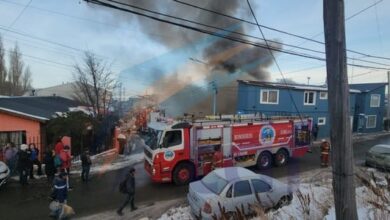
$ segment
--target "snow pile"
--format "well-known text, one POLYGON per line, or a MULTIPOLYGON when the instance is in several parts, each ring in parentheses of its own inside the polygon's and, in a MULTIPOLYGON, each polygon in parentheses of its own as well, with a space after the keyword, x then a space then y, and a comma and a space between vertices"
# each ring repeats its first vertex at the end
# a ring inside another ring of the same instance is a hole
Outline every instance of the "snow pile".
POLYGON ((300 184, 298 190, 294 194, 293 200, 290 205, 281 208, 277 210, 272 211, 268 213, 268 218, 277 220, 292 219, 321 219, 327 212, 333 202, 333 198, 331 188, 328 186, 314 186, 310 184, 300 184), (302 197, 309 198, 307 203, 303 203, 302 197))
POLYGON ((182 207, 184 206, 180 206, 180 207, 171 208, 158 219, 159 220, 178 220, 176 219, 185 220, 192 220, 193 218, 190 213, 190 207, 188 206, 182 207))
MULTIPOLYGON (((330 169, 322 169, 318 172, 311 172, 301 177, 301 183, 294 183, 295 193, 290 205, 281 208, 277 210, 272 210, 266 213, 267 218, 273 220, 296 219, 321 219, 332 220, 336 219, 335 214, 334 202, 331 179, 332 175, 330 169)), ((365 169, 359 171, 367 178, 368 182, 364 185, 364 181, 358 178, 357 185, 363 185, 356 188, 356 197, 359 219, 387 219, 390 213, 390 209, 388 204, 390 200, 390 188, 386 179, 385 174, 374 169, 365 169)), ((195 219, 190 215, 190 206, 182 206, 169 209, 166 213, 161 216, 158 220, 171 220, 175 219, 190 220, 195 219)), ((256 220, 260 217, 251 219, 256 220)))
MULTIPOLYGON (((121 169, 135 164, 141 162, 144 158, 144 154, 142 153, 137 153, 139 154, 126 155, 126 156, 114 154, 107 154, 106 157, 102 157, 101 160, 97 160, 93 161, 92 166, 90 172, 91 174, 98 173, 103 173, 109 171, 121 169)), ((71 170, 71 174, 80 174, 81 172, 81 167, 76 167, 75 169, 71 170)))

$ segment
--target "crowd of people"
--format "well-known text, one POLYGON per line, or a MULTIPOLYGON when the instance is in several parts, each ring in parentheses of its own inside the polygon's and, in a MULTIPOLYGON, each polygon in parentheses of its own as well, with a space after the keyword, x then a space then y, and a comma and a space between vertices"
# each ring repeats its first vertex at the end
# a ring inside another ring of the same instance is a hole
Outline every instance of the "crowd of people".
MULTIPOLYGON (((7 143, 3 149, 3 159, 7 166, 9 167, 11 176, 19 175, 19 181, 22 186, 28 185, 30 180, 35 178, 35 174, 38 176, 45 174, 48 182, 52 188, 52 193, 50 196, 52 200, 50 204, 51 216, 61 219, 68 207, 67 202, 68 191, 72 189, 69 179, 72 157, 70 152, 70 148, 68 145, 64 145, 61 138, 58 138, 54 147, 55 148, 50 148, 42 155, 40 155, 40 151, 34 143, 26 144, 21 144, 19 148, 12 143, 7 143), (42 164, 44 164, 44 170, 42 165, 42 164)), ((83 182, 89 182, 89 173, 92 162, 88 151, 82 152, 81 159, 82 171, 81 178, 83 182)))

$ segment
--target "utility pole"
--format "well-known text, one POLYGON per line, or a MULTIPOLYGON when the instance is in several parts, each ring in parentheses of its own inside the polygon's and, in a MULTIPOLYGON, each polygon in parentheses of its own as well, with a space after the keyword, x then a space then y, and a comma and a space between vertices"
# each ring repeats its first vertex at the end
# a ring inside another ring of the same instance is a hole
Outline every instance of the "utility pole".
POLYGON ((390 131, 390 71, 387 72, 388 77, 388 81, 387 94, 387 110, 386 119, 387 131, 390 131))
POLYGON ((216 101, 216 97, 218 93, 218 91, 217 86, 215 81, 213 81, 209 83, 211 85, 213 92, 214 90, 213 97, 213 115, 216 115, 216 107, 217 109, 216 103, 217 99, 216 101))
POLYGON ((344 0, 324 0, 323 14, 326 51, 327 78, 328 90, 329 94, 328 99, 328 105, 331 127, 330 133, 332 150, 331 154, 332 162, 334 199, 336 212, 336 219, 341 220, 343 219, 354 220, 358 219, 357 214, 354 175, 354 162, 351 133, 350 115, 349 90, 346 61, 345 23, 344 6, 344 0))

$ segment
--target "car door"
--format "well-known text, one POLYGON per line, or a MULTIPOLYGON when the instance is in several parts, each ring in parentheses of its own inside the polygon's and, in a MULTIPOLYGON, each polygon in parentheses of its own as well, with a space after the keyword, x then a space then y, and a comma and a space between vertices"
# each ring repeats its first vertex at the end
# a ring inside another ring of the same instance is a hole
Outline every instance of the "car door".
POLYGON ((262 180, 258 179, 252 179, 251 181, 253 188, 254 194, 256 199, 255 202, 257 204, 259 204, 260 201, 260 205, 264 208, 270 208, 274 206, 278 201, 272 201, 272 197, 270 193, 272 193, 272 187, 266 182, 262 180), (256 198, 256 193, 258 197, 256 198))
POLYGON ((255 200, 255 197, 252 191, 252 189, 249 180, 241 180, 236 182, 235 182, 227 192, 226 196, 227 198, 225 207, 227 212, 232 211, 236 211, 236 208, 239 208, 241 210, 242 205, 244 209, 244 211, 247 215, 249 212, 249 204, 253 204, 255 200))

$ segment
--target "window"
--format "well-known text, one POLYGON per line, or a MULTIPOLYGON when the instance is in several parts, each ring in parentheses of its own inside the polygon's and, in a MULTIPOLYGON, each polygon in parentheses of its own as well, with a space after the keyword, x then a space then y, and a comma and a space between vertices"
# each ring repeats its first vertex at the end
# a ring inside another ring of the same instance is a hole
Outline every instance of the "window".
POLYGON ((325 125, 326 123, 326 117, 318 117, 318 121, 317 124, 320 125, 325 125))
POLYGON ((371 94, 370 105, 370 107, 380 107, 380 95, 378 94, 371 94))
POLYGON ((233 188, 231 185, 226 194, 227 199, 228 198, 231 198, 232 196, 232 188, 233 188))
POLYGON ((278 104, 279 96, 279 90, 261 90, 260 101, 261 104, 278 104))
POLYGON ((304 94, 304 105, 315 105, 316 93, 317 92, 311 91, 305 91, 304 94))
POLYGON ((246 181, 240 181, 235 183, 234 188, 234 197, 237 197, 244 196, 252 194, 252 192, 250 186, 249 181, 245 180, 246 181))
POLYGON ((228 183, 226 180, 218 176, 215 172, 212 172, 207 175, 201 180, 204 185, 211 191, 219 195, 228 183))
POLYGON ((320 97, 318 98, 323 99, 327 99, 328 97, 328 93, 326 92, 320 92, 320 97))
MULTIPOLYGON (((12 143, 16 145, 14 146, 19 146, 26 143, 26 131, 13 131, 11 132, 0 132, 0 146, 3 146, 8 143, 12 143)), ((40 140, 36 140, 39 141, 40 143, 40 140)))
POLYGON ((366 119, 366 128, 376 128, 376 117, 378 116, 374 115, 368 115, 366 119))
POLYGON ((178 145, 182 143, 182 138, 181 131, 179 130, 175 131, 170 131, 166 132, 163 143, 163 147, 165 147, 165 148, 178 145))
POLYGON ((266 183, 263 181, 255 179, 256 180, 251 180, 252 182, 253 187, 255 192, 257 193, 261 193, 270 191, 271 189, 270 185, 266 183))

